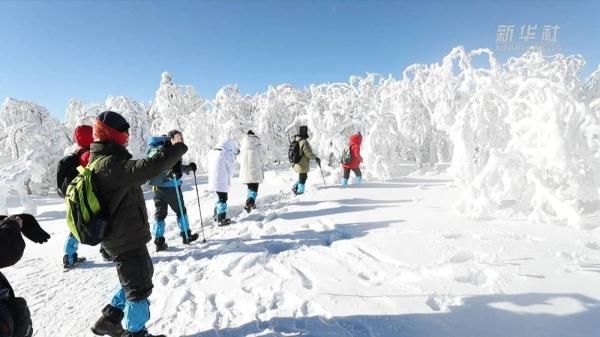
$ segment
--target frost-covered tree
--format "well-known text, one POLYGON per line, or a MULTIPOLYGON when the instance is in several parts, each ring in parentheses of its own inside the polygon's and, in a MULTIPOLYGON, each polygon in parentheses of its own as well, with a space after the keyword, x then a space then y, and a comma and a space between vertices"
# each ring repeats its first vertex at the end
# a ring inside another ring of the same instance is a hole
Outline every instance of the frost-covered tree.
MULTIPOLYGON (((348 82, 316 84, 301 89, 288 85, 270 86, 264 93, 243 96, 236 85, 224 86, 212 100, 199 97, 192 86, 174 84, 171 74, 164 72, 150 108, 125 97, 109 97, 104 104, 85 104, 76 100, 70 101, 65 123, 67 129, 54 125, 67 139, 75 125, 89 122, 98 112, 109 109, 122 113, 132 124, 130 150, 136 155, 142 155, 149 134, 163 134, 172 129, 182 130, 189 148, 186 159, 196 161, 202 170, 208 150, 224 137, 238 141, 250 128, 260 135, 271 164, 286 163, 289 140, 301 124, 309 125, 313 149, 322 158, 326 171, 339 171, 339 155, 351 134, 360 130, 363 135, 364 172, 370 179, 386 179, 402 174, 400 162, 409 160, 421 167, 442 161, 451 163, 450 172, 463 192, 457 209, 472 217, 487 217, 506 207, 529 216, 536 221, 578 222, 581 206, 588 201, 597 201, 600 178, 600 69, 583 81, 578 76, 584 60, 579 56, 544 56, 534 49, 501 65, 489 49, 467 50, 457 46, 438 63, 411 65, 405 69, 400 79, 376 74, 351 77, 348 82)), ((4 128, 0 134, 0 147, 12 156, 23 147, 30 148, 32 140, 15 141, 27 126, 43 118, 39 108, 24 105, 3 114, 4 128)))
POLYGON ((188 85, 178 85, 174 84, 171 73, 163 72, 161 76, 160 86, 156 92, 155 97, 152 103, 149 114, 152 121, 151 130, 152 134, 158 134, 165 133, 173 129, 183 130, 189 123, 191 115, 200 109, 206 101, 198 95, 193 87, 188 85))
MULTIPOLYGON (((44 168, 43 170, 32 170, 22 171, 19 176, 25 178, 19 181, 25 184, 27 194, 45 194, 55 185, 56 169, 56 164, 63 155, 63 150, 69 144, 68 131, 60 122, 50 116, 47 109, 31 102, 7 98, 0 108, 0 140, 1 158, 6 161, 14 161, 22 158, 27 155, 27 159, 44 168)), ((27 167, 32 167, 28 162, 27 167)))
MULTIPOLYGON (((71 100, 69 103, 64 124, 70 129, 69 138, 74 129, 79 125, 93 125, 94 118, 100 113, 107 110, 118 112, 127 120, 130 125, 130 133, 128 145, 128 149, 134 157, 138 157, 142 156, 146 148, 146 143, 149 136, 151 121, 148 115, 148 108, 143 104, 138 102, 132 98, 123 96, 108 96, 103 104, 92 103, 86 104, 78 100, 71 100)), ((74 150, 76 146, 72 144, 64 151, 69 152, 74 150)), ((71 144, 75 141, 71 139, 71 144)))

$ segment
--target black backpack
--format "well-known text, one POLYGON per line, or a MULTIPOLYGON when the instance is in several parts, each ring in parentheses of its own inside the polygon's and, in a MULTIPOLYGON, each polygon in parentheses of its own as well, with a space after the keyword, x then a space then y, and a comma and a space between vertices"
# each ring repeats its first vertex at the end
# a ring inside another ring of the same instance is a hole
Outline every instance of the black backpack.
POLYGON ((65 197, 68 186, 71 182, 78 174, 77 167, 79 166, 79 162, 80 150, 74 153, 64 157, 58 162, 57 171, 57 191, 59 196, 63 198, 65 197))
POLYGON ((302 154, 300 148, 300 142, 295 139, 289 144, 288 157, 290 163, 294 164, 298 163, 301 159, 302 158, 302 154))

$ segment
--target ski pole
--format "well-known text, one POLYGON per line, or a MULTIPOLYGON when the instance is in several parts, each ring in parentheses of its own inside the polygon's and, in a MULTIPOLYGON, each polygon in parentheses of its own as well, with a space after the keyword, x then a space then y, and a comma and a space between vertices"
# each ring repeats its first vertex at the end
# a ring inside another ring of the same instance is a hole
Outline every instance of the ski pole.
POLYGON ((172 176, 174 182, 178 203, 179 208, 181 217, 181 222, 180 227, 187 241, 189 241, 189 237, 188 233, 189 227, 189 223, 187 223, 186 217, 183 211, 182 200, 179 189, 178 181, 176 177, 175 173, 173 173, 172 176), (186 223, 188 229, 184 228, 187 227, 183 224, 186 223))
POLYGON ((324 183, 325 188, 327 186, 325 180, 324 175, 320 162, 318 162, 319 167, 321 172, 324 183))
POLYGON ((203 223, 203 219, 201 211, 199 196, 198 188, 197 183, 196 172, 194 169, 193 174, 194 172, 194 178, 195 186, 197 197, 199 212, 200 216, 202 233, 203 237, 203 243, 206 243, 206 239, 205 237, 203 223))

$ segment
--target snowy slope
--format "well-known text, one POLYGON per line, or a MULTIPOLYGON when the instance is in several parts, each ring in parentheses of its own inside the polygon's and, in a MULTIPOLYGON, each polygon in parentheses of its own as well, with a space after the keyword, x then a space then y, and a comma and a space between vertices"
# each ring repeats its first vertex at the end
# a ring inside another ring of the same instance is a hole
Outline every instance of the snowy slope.
MULTIPOLYGON (((362 186, 343 189, 336 186, 324 187, 318 169, 310 172, 306 196, 293 197, 289 191, 294 178, 290 171, 270 171, 259 193, 257 212, 247 215, 240 207, 245 197, 244 188, 236 182, 230 198, 235 224, 227 228, 206 227, 207 242, 186 247, 181 244, 172 213, 167 220, 169 251, 159 254, 149 245, 155 264, 154 285, 149 330, 173 336, 387 336, 532 336, 596 336, 600 311, 600 230, 595 212, 587 214, 582 228, 528 223, 521 219, 474 221, 455 214, 453 207, 459 197, 459 191, 444 174, 414 174, 383 182, 369 182, 362 186)), ((92 260, 79 269, 64 273, 61 265, 62 245, 67 234, 62 201, 55 197, 36 198, 41 225, 54 235, 47 245, 29 243, 24 257, 17 266, 3 269, 18 294, 27 298, 32 310, 36 336, 93 336, 89 329, 118 285, 116 271, 110 263, 103 262, 95 247, 81 247, 80 254, 92 260)), ((201 229, 193 181, 188 177, 185 198, 193 229, 201 229)), ((206 177, 199 177, 200 197, 205 218, 211 214, 215 198, 205 190, 206 177)), ((146 193, 149 213, 154 212, 150 193, 146 193)))

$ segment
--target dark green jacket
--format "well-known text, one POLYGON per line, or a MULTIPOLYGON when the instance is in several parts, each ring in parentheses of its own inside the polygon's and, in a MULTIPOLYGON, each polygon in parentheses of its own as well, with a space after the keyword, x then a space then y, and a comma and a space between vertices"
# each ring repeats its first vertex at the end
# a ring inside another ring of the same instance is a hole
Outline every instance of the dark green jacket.
POLYGON ((187 151, 187 146, 179 143, 165 149, 152 158, 132 160, 132 156, 124 147, 111 142, 102 143, 93 142, 90 149, 91 154, 90 163, 94 162, 94 188, 101 205, 107 216, 109 224, 108 230, 102 243, 105 249, 112 255, 123 253, 144 246, 151 238, 145 201, 141 187, 147 180, 172 167, 187 151))

